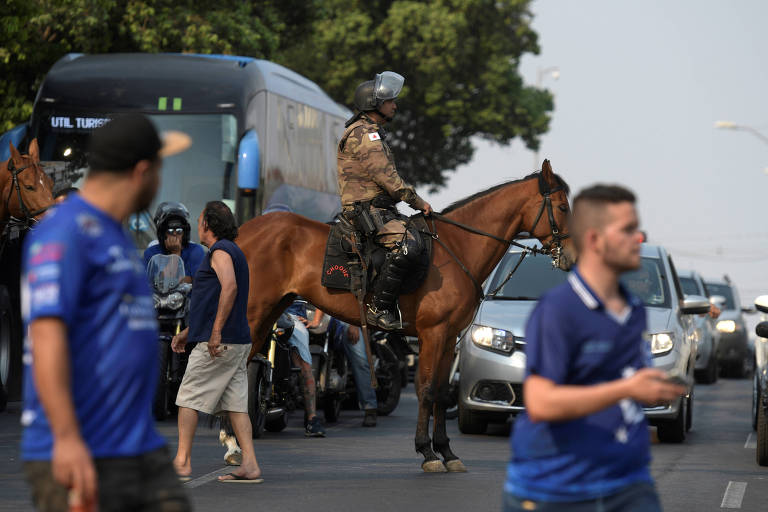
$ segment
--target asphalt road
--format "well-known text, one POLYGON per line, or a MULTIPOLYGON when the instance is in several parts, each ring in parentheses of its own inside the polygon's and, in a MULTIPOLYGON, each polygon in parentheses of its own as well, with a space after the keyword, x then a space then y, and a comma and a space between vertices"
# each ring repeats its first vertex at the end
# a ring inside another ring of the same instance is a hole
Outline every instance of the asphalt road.
MULTIPOLYGON (((361 429, 362 412, 343 410, 340 422, 330 426, 325 439, 304 438, 300 414, 294 412, 287 430, 254 441, 266 482, 260 485, 238 485, 217 483, 215 477, 228 471, 223 464, 224 449, 218 445, 217 432, 200 427, 193 451, 193 480, 186 484, 196 511, 267 510, 295 511, 320 510, 348 511, 498 510, 509 451, 506 427, 492 427, 491 435, 471 436, 459 434, 455 420, 448 424, 454 450, 470 470, 465 474, 424 474, 420 468, 420 457, 412 450, 417 403, 411 384, 404 392, 400 405, 390 417, 380 418, 376 429, 361 429)), ((721 380, 713 386, 696 386, 693 429, 685 443, 680 445, 653 445, 652 473, 667 511, 702 511, 735 508, 750 511, 768 511, 768 469, 756 466, 750 419, 751 382, 747 380, 721 380)), ((32 510, 18 460, 19 408, 17 403, 9 412, 0 414, 0 510, 32 510)), ((174 449, 176 429, 173 422, 162 422, 158 426, 174 449)))

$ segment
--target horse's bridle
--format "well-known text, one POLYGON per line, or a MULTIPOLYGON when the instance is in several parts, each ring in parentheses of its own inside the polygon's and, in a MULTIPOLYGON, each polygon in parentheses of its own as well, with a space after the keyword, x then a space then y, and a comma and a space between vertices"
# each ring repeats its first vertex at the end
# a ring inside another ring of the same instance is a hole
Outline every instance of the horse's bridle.
MULTIPOLYGON (((543 198, 540 208, 529 232, 531 237, 546 209, 551 231, 551 240, 543 245, 541 249, 524 245, 516 241, 503 238, 456 221, 432 211, 430 217, 458 227, 466 231, 493 239, 505 244, 515 246, 523 249, 520 260, 508 274, 501 284, 491 295, 495 295, 522 263, 522 259, 529 253, 551 256, 553 265, 559 268, 563 254, 562 241, 569 238, 570 234, 561 234, 554 217, 551 195, 557 192, 565 190, 565 187, 561 184, 552 189, 543 177, 539 174, 539 191, 543 198)), ((443 246, 446 250, 470 278, 474 284, 480 300, 484 298, 482 288, 476 279, 454 253, 439 239, 433 220, 431 232, 426 233, 443 246)))
POLYGON ((17 169, 13 164, 13 159, 9 159, 7 169, 11 173, 12 177, 11 187, 5 201, 6 210, 10 211, 10 201, 14 191, 16 191, 20 207, 24 215, 24 219, 18 219, 12 216, 10 218, 12 222, 20 223, 28 228, 37 221, 35 217, 43 213, 48 210, 49 206, 34 211, 30 211, 23 199, 18 175, 22 173, 26 169, 31 167, 37 169, 37 165, 33 163, 17 169))

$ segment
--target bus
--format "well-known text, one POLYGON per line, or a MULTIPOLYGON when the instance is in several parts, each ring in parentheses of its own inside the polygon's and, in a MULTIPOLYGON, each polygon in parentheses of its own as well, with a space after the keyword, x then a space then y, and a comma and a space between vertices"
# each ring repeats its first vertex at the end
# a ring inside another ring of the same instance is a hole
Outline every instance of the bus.
MULTIPOLYGON (((86 151, 89 134, 116 114, 141 111, 152 119, 159 131, 176 130, 189 134, 193 142, 189 150, 164 160, 161 189, 149 211, 133 216, 128 225, 140 250, 156 237, 151 217, 157 204, 166 200, 184 203, 195 219, 209 200, 221 200, 228 204, 241 224, 274 204, 318 221, 329 222, 341 209, 336 172, 336 147, 351 112, 331 99, 316 83, 276 63, 247 57, 220 55, 127 53, 123 54, 67 54, 52 66, 38 90, 30 121, 0 136, 0 161, 8 158, 8 141, 24 149, 33 138, 37 138, 43 167, 55 180, 55 190, 78 185, 86 170, 86 151)), ((21 344, 18 308, 13 305, 15 321, 13 337, 0 333, 0 375, 13 400, 20 390, 20 365, 15 360, 20 348, 7 346, 7 338, 21 344)), ((18 290, 8 290, 12 303, 18 305, 18 290)), ((197 231, 192 229, 192 238, 197 242, 197 231)), ((0 319, 10 314, 0 310, 0 319)))

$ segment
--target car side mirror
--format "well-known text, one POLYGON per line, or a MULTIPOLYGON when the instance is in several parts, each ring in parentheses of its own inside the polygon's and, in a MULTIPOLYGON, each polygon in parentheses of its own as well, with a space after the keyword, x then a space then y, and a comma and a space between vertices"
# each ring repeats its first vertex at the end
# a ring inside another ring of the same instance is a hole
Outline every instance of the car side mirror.
POLYGON ((753 314, 757 313, 757 310, 755 308, 751 307, 742 306, 741 309, 742 312, 746 314, 753 314))
POLYGON ((757 297, 754 302, 755 306, 757 310, 763 313, 768 313, 768 295, 763 295, 757 297))
POLYGON ((710 310, 710 303, 705 297, 697 295, 686 295, 682 302, 681 312, 686 315, 701 314, 707 314, 710 310))
POLYGON ((721 309, 723 309, 726 303, 726 298, 720 295, 713 295, 709 298, 709 302, 714 305, 721 309))
POLYGON ((764 338, 768 338, 768 321, 764 321, 757 324, 755 331, 757 335, 758 336, 764 338))

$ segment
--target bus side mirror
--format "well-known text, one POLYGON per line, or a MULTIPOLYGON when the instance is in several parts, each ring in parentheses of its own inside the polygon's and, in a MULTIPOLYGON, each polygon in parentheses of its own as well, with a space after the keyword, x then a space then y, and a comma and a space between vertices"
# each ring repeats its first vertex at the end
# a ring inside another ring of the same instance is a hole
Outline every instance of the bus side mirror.
POLYGON ((13 143, 13 146, 21 150, 22 143, 27 133, 28 128, 28 124, 18 125, 0 136, 0 161, 5 161, 11 158, 10 152, 9 143, 13 143))
POLYGON ((259 188, 260 174, 260 147, 257 133, 253 130, 248 130, 241 140, 238 151, 238 188, 252 191, 259 188))

